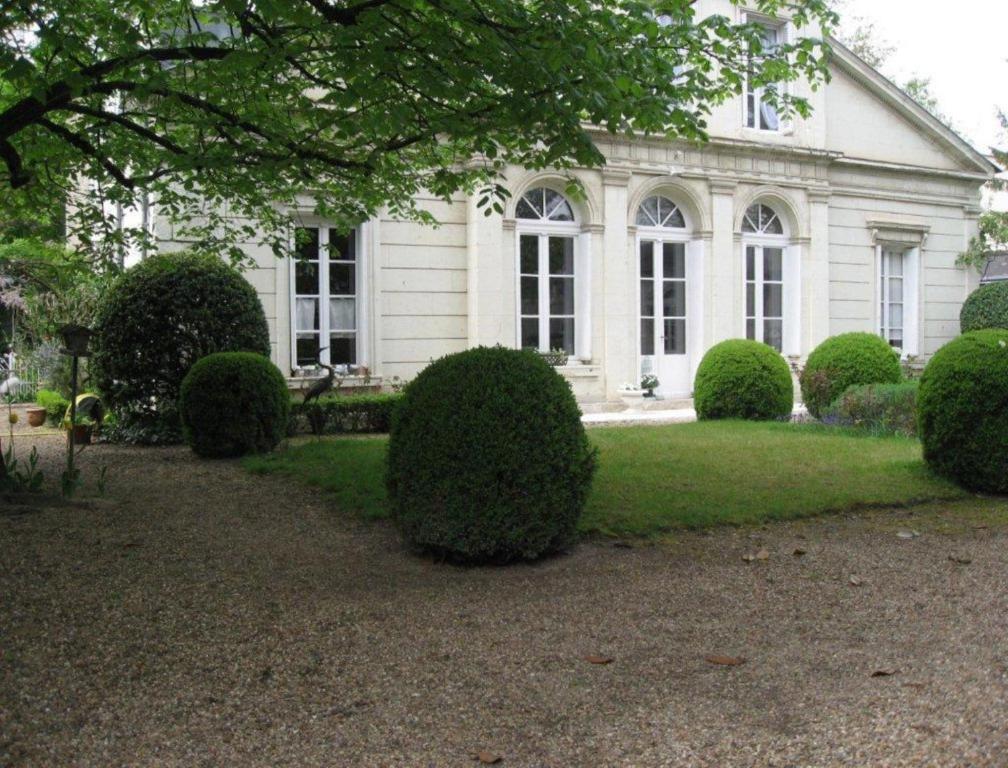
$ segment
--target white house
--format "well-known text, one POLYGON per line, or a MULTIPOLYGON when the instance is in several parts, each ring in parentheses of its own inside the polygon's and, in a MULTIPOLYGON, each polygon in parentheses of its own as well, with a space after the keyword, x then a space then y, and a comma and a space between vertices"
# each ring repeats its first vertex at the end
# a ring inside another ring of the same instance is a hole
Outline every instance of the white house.
MULTIPOLYGON (((906 355, 926 357, 959 333, 958 310, 979 276, 955 263, 976 228, 981 188, 997 170, 993 163, 836 41, 831 83, 816 92, 796 83, 815 109, 811 118, 782 122, 756 91, 716 109, 710 124, 711 141, 702 146, 654 138, 629 141, 598 132, 597 141, 607 160, 605 168, 572 172, 584 189, 583 199, 564 198, 564 175, 512 168, 505 179, 512 195, 503 215, 485 216, 473 198, 421 201, 441 223, 435 228, 384 216, 342 233, 305 214, 299 241, 306 261, 296 264, 250 244, 256 267, 247 274, 261 295, 271 327, 274 360, 284 372, 311 366, 319 356, 325 363, 367 367, 372 377, 410 379, 432 359, 476 345, 565 349, 571 357, 564 373, 582 404, 617 400, 620 386, 639 383, 642 373, 655 372, 665 397, 688 397, 700 358, 715 342, 739 336, 761 340, 798 360, 828 336, 853 330, 878 332, 906 355)), ((796 34, 790 24, 764 19, 771 37, 796 34)), ((708 11, 743 13, 725 0, 704 0, 708 11)), ((164 223, 156 229, 165 247, 180 247, 164 223)))

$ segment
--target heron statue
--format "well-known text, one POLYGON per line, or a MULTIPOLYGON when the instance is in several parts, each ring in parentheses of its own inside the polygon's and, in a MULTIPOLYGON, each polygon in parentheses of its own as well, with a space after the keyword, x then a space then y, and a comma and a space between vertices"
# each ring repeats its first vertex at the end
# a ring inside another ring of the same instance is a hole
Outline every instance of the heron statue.
MULTIPOLYGON (((324 394, 332 389, 334 384, 336 373, 333 366, 322 363, 320 357, 317 361, 317 365, 322 368, 326 369, 327 375, 313 383, 306 392, 303 397, 302 404, 307 405, 311 400, 320 398, 324 394)), ((324 350, 328 347, 319 348, 319 356, 324 350)))

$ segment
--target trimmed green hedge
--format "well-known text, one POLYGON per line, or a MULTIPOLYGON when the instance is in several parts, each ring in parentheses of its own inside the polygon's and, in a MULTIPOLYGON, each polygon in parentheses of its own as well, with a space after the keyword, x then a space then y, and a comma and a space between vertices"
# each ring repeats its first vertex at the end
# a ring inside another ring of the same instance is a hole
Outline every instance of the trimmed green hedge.
POLYGON ((179 407, 185 438, 194 451, 201 456, 211 458, 237 457, 250 453, 265 453, 273 449, 285 435, 289 414, 290 398, 285 379, 279 369, 264 356, 247 352, 223 352, 206 356, 195 363, 182 382, 179 403, 179 407))
POLYGON ((321 398, 306 405, 296 400, 292 402, 288 430, 289 435, 307 432, 318 434, 364 433, 386 433, 390 431, 393 417, 396 409, 403 400, 402 393, 379 393, 342 396, 333 396, 321 398))
POLYGON ((918 421, 925 459, 934 470, 973 490, 1008 494, 1008 329, 988 329, 969 332, 941 348, 929 362, 921 379, 918 401, 918 421))
POLYGON ((917 395, 920 381, 912 380, 894 384, 874 384, 853 386, 847 390, 824 411, 823 422, 860 429, 878 435, 896 434, 912 437, 917 435, 917 395))
POLYGON ((41 389, 36 392, 35 400, 38 406, 46 409, 46 415, 47 423, 52 426, 57 427, 61 426, 66 416, 67 411, 70 405, 69 400, 57 392, 51 390, 41 389))
POLYGON ((257 293, 238 271, 212 255, 183 252, 152 255, 127 271, 109 288, 98 309, 92 346, 91 370, 97 387, 118 418, 117 428, 141 443, 149 433, 151 442, 181 438, 177 403, 182 380, 196 361, 214 352, 241 351, 270 355, 269 334, 265 315, 257 293))
POLYGON ((961 332, 965 333, 976 330, 995 328, 1008 328, 1008 281, 989 283, 981 286, 967 298, 961 310, 960 316, 961 332))
POLYGON ((826 409, 844 392, 852 386, 871 384, 894 384, 902 381, 902 371, 898 355, 885 340, 874 334, 862 332, 853 332, 832 337, 822 342, 809 356, 800 378, 801 389, 804 403, 813 417, 821 418, 826 409))
POLYGON ((694 403, 699 420, 734 419, 757 420, 775 420, 789 417, 793 408, 793 386, 790 368, 780 354, 766 344, 752 340, 736 339, 718 343, 706 353, 698 368, 694 384, 694 403))
POLYGON ((595 450, 590 446, 580 419, 580 412, 567 381, 535 352, 481 347, 441 358, 424 369, 406 388, 390 434, 387 479, 392 513, 407 543, 418 549, 452 561, 497 563, 533 559, 570 547, 576 539, 576 526, 584 508, 595 466, 595 450))

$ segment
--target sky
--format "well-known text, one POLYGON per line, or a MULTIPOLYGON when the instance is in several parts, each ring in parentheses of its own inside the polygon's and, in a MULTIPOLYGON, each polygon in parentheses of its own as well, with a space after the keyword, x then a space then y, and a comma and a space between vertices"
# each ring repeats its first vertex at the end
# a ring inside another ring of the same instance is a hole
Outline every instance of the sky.
POLYGON ((874 23, 877 36, 896 49, 882 71, 899 83, 915 76, 931 78, 931 91, 938 101, 939 109, 951 118, 955 128, 981 151, 989 153, 989 146, 1008 147, 1008 138, 1002 130, 996 116, 997 106, 1008 113, 1008 0, 958 0, 954 3, 931 0, 844 0, 840 5, 842 28, 856 23, 855 16, 874 23))

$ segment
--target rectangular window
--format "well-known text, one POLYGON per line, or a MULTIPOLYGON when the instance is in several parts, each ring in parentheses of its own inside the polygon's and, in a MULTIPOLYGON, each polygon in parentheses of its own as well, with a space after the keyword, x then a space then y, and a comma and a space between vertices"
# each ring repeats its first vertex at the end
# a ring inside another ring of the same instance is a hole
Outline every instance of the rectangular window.
POLYGON ((571 356, 575 355, 575 238, 568 236, 521 234, 519 238, 519 281, 520 347, 546 351, 561 349, 571 356))
POLYGON ((904 280, 905 252, 882 247, 880 269, 880 334, 892 347, 903 350, 904 345, 904 295, 905 291, 904 280))
POLYGON ((747 245, 745 249, 746 272, 745 301, 746 337, 763 342, 779 351, 783 348, 784 282, 784 252, 782 247, 747 245))
POLYGON ((322 363, 335 366, 347 372, 357 364, 359 278, 357 252, 356 231, 344 232, 329 227, 304 227, 295 231, 295 258, 292 271, 294 350, 295 367, 310 367, 322 363))
MULTIPOLYGON (((765 98, 767 88, 755 85, 751 80, 747 79, 745 99, 746 127, 757 130, 776 131, 781 130, 781 123, 777 111, 765 98)), ((761 25, 762 49, 761 56, 770 53, 783 42, 783 28, 765 24, 761 25)))
POLYGON ((654 280, 655 276, 654 263, 654 243, 650 241, 641 241, 640 246, 640 320, 641 333, 640 342, 642 356, 651 356, 655 354, 655 305, 654 280))

